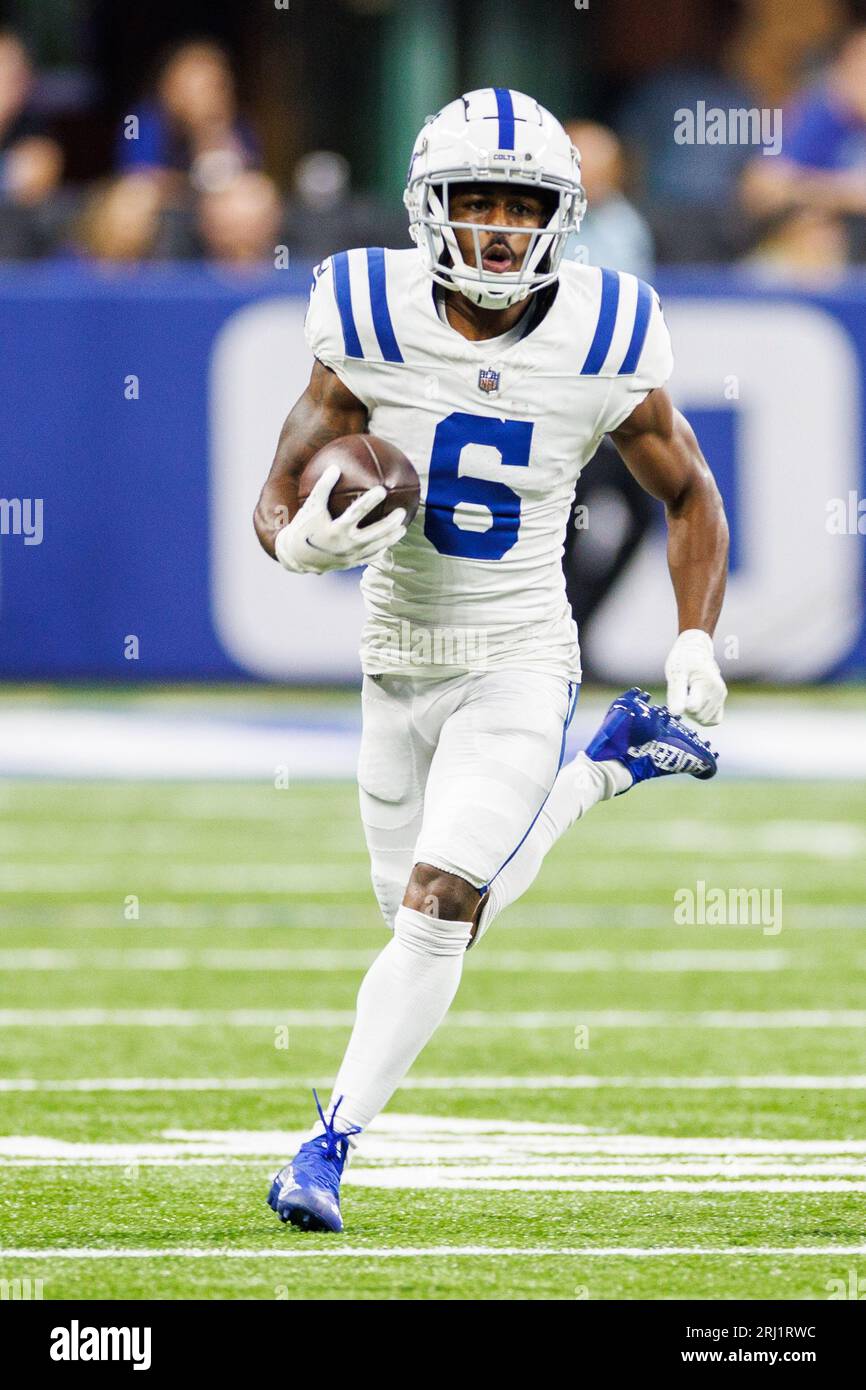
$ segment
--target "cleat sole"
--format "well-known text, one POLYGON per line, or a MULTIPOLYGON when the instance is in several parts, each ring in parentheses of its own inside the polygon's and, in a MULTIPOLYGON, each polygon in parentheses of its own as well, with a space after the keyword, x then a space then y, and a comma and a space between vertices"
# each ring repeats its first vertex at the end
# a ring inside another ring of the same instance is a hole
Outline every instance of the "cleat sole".
POLYGON ((340 1233, 343 1229, 342 1219, 324 1208, 318 1201, 314 1192, 296 1188, 290 1197, 279 1200, 279 1185, 274 1182, 266 1202, 284 1224, 290 1223, 300 1229, 316 1232, 340 1233))

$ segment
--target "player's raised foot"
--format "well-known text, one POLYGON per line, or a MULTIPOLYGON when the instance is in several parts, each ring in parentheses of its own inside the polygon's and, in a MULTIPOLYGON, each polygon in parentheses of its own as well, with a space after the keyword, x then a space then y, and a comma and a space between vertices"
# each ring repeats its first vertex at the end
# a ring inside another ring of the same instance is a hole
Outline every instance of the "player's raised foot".
POLYGON ((340 1206, 340 1184, 349 1148, 349 1136, 362 1132, 359 1127, 352 1127, 341 1134, 334 1129, 334 1121, 342 1097, 333 1106, 330 1117, 326 1119, 317 1094, 313 1091, 324 1133, 302 1144, 294 1159, 275 1175, 268 1197, 268 1204, 282 1220, 305 1230, 341 1232, 343 1228, 340 1206))
POLYGON ((632 785, 654 778, 680 773, 687 773, 705 781, 717 773, 717 754, 690 728, 664 706, 652 705, 648 693, 634 687, 613 701, 599 729, 585 750, 587 756, 595 762, 617 761, 632 775, 632 785))

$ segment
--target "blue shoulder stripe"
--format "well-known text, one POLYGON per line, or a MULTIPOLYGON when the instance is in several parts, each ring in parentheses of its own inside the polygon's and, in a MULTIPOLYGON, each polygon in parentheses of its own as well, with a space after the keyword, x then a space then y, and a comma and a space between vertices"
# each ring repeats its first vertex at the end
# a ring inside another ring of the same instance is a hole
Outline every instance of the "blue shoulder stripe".
POLYGON ((618 374, 632 373, 636 370, 645 341, 652 307, 652 299, 653 293, 649 285, 638 279, 638 293, 635 318, 633 329, 627 350, 618 374))
POLYGON ((357 331, 352 305, 348 257, 348 253, 344 251, 336 254, 332 257, 335 293, 341 322, 346 356, 364 359, 364 354, 357 331))
POLYGON ((375 333, 383 357, 386 361, 402 363, 404 360, 395 336, 387 299, 387 285, 385 263, 385 254, 383 248, 367 248, 367 263, 371 306, 375 333))
POLYGON ((496 98, 499 128, 499 139, 498 148, 504 150, 514 149, 515 129, 515 121, 512 94, 509 89, 496 87, 494 93, 496 98))
POLYGON ((619 296, 619 276, 617 272, 608 268, 601 268, 602 282, 599 315, 594 335, 580 374, 594 374, 600 371, 607 356, 613 335, 616 320, 619 296))

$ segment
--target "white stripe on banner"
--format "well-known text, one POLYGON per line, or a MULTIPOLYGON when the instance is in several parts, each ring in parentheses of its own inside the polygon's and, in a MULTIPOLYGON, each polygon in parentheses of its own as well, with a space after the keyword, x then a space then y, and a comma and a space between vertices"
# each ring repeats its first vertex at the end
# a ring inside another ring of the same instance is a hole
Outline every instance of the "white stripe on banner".
MULTIPOLYGON (((340 717, 308 720, 275 714, 273 725, 258 723, 254 706, 219 719, 208 702, 168 711, 145 702, 138 708, 103 710, 57 705, 41 709, 6 706, 0 726, 0 775, 26 777, 198 780, 254 779, 273 786, 274 768, 286 765, 291 779, 355 778, 360 725, 358 709, 340 717)), ((736 701, 713 738, 721 751, 726 776, 862 780, 866 775, 866 713, 855 708, 832 711, 837 737, 829 742, 824 738, 827 716, 823 709, 792 699, 781 703, 736 701)), ((587 744, 604 712, 604 705, 590 699, 577 710, 568 741, 568 757, 587 744)))

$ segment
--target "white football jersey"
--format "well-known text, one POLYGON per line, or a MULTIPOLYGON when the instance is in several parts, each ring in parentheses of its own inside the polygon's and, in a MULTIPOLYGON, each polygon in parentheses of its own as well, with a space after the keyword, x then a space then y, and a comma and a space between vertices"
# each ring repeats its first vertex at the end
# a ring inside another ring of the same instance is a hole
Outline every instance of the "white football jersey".
POLYGON ((361 583, 367 614, 361 653, 364 673, 396 672, 436 676, 500 666, 523 667, 581 679, 577 633, 566 598, 561 561, 568 515, 577 477, 595 452, 603 435, 621 424, 651 389, 665 383, 673 367, 670 341, 656 293, 631 274, 564 261, 554 301, 539 322, 534 303, 514 330, 494 340, 470 342, 440 317, 433 286, 417 251, 364 248, 337 253, 316 268, 306 323, 307 342, 315 356, 334 371, 368 410, 370 432, 396 445, 412 461, 421 481, 421 505, 403 540, 366 568, 361 583))

